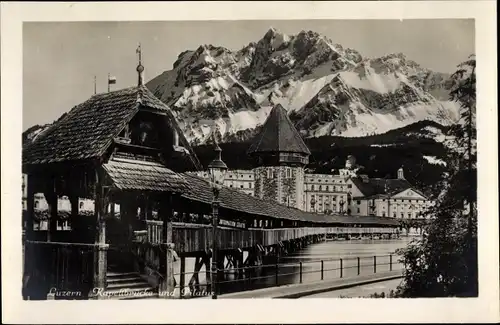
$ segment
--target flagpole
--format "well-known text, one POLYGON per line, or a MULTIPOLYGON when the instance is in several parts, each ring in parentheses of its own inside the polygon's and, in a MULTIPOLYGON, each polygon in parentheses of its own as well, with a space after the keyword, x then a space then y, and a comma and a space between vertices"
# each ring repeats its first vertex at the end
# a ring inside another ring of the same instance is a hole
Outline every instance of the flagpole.
POLYGON ((96 77, 94 74, 94 96, 96 93, 96 77))
POLYGON ((110 73, 108 73, 108 83, 107 81, 108 85, 108 94, 110 91, 110 73))

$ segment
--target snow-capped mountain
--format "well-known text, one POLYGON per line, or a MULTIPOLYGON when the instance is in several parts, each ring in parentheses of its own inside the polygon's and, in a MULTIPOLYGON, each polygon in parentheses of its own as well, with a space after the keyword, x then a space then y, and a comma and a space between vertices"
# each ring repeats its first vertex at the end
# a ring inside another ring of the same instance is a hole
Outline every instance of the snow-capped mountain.
POLYGON ((346 136, 362 136, 381 133, 423 120, 431 120, 447 126, 459 119, 459 105, 449 100, 450 76, 424 68, 400 54, 392 54, 379 58, 365 58, 355 50, 344 48, 321 35, 311 31, 303 31, 295 35, 286 35, 272 28, 258 42, 252 43, 237 51, 211 45, 203 45, 194 51, 182 51, 171 70, 164 72, 147 83, 148 88, 159 98, 175 110, 187 137, 194 144, 204 143, 214 128, 221 132, 225 141, 248 139, 265 120, 272 107, 279 103, 285 107, 301 133, 307 138, 327 135, 346 136))

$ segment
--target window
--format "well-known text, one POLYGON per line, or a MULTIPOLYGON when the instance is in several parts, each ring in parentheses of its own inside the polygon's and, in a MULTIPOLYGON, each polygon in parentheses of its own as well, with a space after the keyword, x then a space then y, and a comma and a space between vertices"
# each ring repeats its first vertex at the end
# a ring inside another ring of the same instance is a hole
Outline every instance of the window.
POLYGON ((360 213, 360 208, 358 206, 357 210, 357 213, 360 213))
POLYGON ((359 200, 357 200, 357 205, 360 205, 361 203, 361 201, 359 200))
POLYGON ((382 217, 386 217, 386 214, 384 210, 382 213, 382 217))
POLYGON ((233 186, 233 184, 230 184, 231 189, 233 186))
POLYGON ((244 188, 244 185, 242 184, 241 183, 240 188, 244 188))
POLYGON ((312 188, 313 192, 315 189, 315 185, 313 183, 312 188))
POLYGON ((393 218, 396 218, 396 213, 394 211, 393 215, 393 218))
POLYGON ((37 199, 35 202, 35 208, 38 208, 39 206, 39 202, 37 199))
POLYGON ((319 191, 322 191, 322 185, 319 185, 319 191))
POLYGON ((352 188, 352 184, 347 184, 347 188, 352 188))
POLYGON ((408 213, 408 218, 411 219, 412 217, 411 213, 408 213))
POLYGON ((83 209, 84 203, 85 202, 80 202, 79 204, 79 208, 82 209, 83 209))
POLYGON ((404 213, 401 213, 401 217, 403 220, 404 217, 404 213))

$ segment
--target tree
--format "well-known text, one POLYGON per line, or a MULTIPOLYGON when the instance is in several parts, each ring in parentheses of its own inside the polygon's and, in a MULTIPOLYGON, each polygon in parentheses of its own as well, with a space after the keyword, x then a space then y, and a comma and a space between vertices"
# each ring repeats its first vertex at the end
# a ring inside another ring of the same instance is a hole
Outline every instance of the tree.
POLYGON ((447 161, 447 169, 441 182, 441 190, 436 199, 436 204, 429 209, 428 214, 431 218, 430 222, 424 227, 424 234, 422 239, 413 242, 399 252, 405 267, 403 284, 399 288, 399 294, 406 297, 478 296, 477 263, 477 211, 476 146, 476 130, 475 126, 476 94, 475 57, 471 56, 468 60, 460 64, 450 80, 452 84, 450 94, 450 99, 460 104, 461 112, 460 120, 448 130, 451 148, 447 161))

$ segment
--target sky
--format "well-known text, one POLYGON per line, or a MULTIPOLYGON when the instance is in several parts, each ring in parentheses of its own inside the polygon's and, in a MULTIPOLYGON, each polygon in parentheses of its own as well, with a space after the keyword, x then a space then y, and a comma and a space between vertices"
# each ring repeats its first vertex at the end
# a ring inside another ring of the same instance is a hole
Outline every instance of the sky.
POLYGON ((453 72, 458 64, 475 52, 474 21, 462 19, 420 19, 416 20, 302 20, 248 21, 181 21, 159 22, 71 22, 23 23, 23 131, 36 124, 51 123, 64 113, 94 94, 94 76, 96 76, 98 93, 107 91, 107 73, 118 78, 113 90, 137 85, 137 60, 136 49, 139 42, 142 48, 146 82, 166 70, 170 69, 180 53, 186 50, 194 50, 203 44, 222 46, 232 50, 238 50, 249 43, 259 41, 271 26, 288 35, 298 34, 301 30, 312 30, 329 38, 335 43, 357 50, 364 57, 374 58, 388 54, 401 52, 424 67, 441 72, 453 72))

